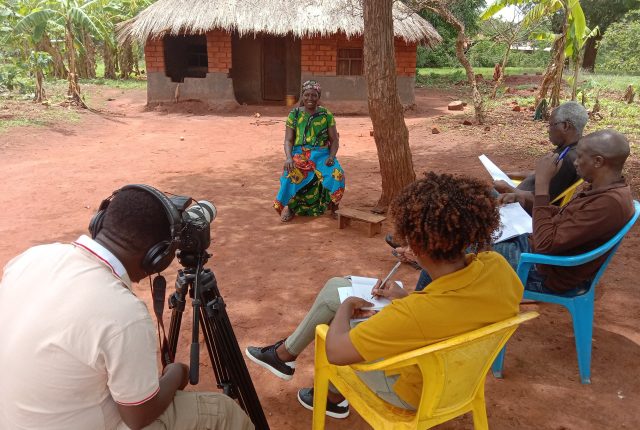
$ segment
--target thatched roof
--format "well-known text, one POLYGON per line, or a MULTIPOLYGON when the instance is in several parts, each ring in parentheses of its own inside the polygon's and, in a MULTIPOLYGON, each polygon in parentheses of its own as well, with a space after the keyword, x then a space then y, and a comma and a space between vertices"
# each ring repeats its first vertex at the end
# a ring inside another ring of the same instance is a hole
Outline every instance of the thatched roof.
MULTIPOLYGON (((275 35, 285 35, 290 33, 298 37, 322 36, 343 32, 349 37, 362 35, 364 27, 361 0, 158 0, 134 18, 122 24, 118 30, 120 40, 134 38, 143 42, 148 39, 168 34, 176 35, 185 33, 200 34, 216 28, 232 31, 237 31, 241 34, 265 33, 275 35)), ((443 40, 432 25, 400 2, 394 2, 394 27, 395 35, 409 42, 418 42, 432 46, 443 40)))

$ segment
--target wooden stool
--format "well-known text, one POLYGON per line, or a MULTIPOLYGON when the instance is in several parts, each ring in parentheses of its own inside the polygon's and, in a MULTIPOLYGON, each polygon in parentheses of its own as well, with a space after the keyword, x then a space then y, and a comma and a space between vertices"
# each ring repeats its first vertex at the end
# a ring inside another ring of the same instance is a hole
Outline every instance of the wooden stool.
POLYGON ((355 209, 347 208, 341 208, 336 211, 338 215, 339 229, 343 229, 350 224, 351 220, 354 219, 359 221, 363 221, 369 224, 369 237, 373 236, 377 233, 381 233, 382 223, 386 218, 385 216, 375 214, 355 209))

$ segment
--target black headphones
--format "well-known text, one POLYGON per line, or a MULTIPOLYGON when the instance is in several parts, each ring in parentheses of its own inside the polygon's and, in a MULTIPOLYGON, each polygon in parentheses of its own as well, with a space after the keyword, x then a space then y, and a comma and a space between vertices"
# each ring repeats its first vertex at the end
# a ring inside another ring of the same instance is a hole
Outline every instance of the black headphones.
POLYGON ((113 192, 112 195, 102 201, 97 212, 92 218, 89 225, 89 231, 93 239, 95 239, 102 227, 106 213, 106 210, 109 205, 111 200, 118 192, 129 189, 135 189, 144 191, 152 195, 160 202, 164 209, 170 226, 170 239, 159 242, 152 246, 146 253, 142 262, 142 268, 147 274, 158 273, 167 268, 174 258, 176 249, 179 242, 179 235, 182 225, 182 220, 180 214, 177 209, 165 194, 150 186, 142 184, 131 184, 113 192))

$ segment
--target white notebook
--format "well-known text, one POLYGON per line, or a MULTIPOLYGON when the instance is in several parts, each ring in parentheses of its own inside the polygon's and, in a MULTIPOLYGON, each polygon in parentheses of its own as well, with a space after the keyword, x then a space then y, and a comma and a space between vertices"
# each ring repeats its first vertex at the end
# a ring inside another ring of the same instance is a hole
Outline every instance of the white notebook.
MULTIPOLYGON (((377 278, 372 278, 356 276, 351 275, 350 278, 352 283, 352 287, 344 287, 338 288, 338 291, 341 304, 349 297, 355 296, 363 299, 373 304, 373 306, 366 309, 375 310, 380 310, 392 302, 389 299, 376 297, 372 298, 371 291, 378 280, 377 278)), ((398 281, 394 281, 397 283, 403 288, 403 284, 398 281)))
POLYGON ((482 163, 493 179, 494 181, 499 180, 503 180, 507 183, 514 188, 516 188, 516 184, 499 168, 490 160, 483 153, 479 158, 482 163))
POLYGON ((532 218, 522 207, 519 203, 513 203, 500 206, 500 236, 493 242, 496 243, 501 242, 525 233, 532 233, 532 218))

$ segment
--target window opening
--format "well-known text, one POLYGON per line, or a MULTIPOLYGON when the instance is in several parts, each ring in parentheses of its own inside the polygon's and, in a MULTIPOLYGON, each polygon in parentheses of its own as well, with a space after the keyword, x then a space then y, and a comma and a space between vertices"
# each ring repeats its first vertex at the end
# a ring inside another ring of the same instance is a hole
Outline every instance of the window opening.
POLYGON ((186 36, 166 36, 164 39, 164 48, 166 71, 166 75, 170 77, 173 82, 184 82, 184 77, 199 78, 205 78, 208 71, 208 64, 207 41, 205 35, 190 35, 186 36))
POLYGON ((363 52, 362 48, 338 48, 337 65, 337 75, 363 75, 363 52))

